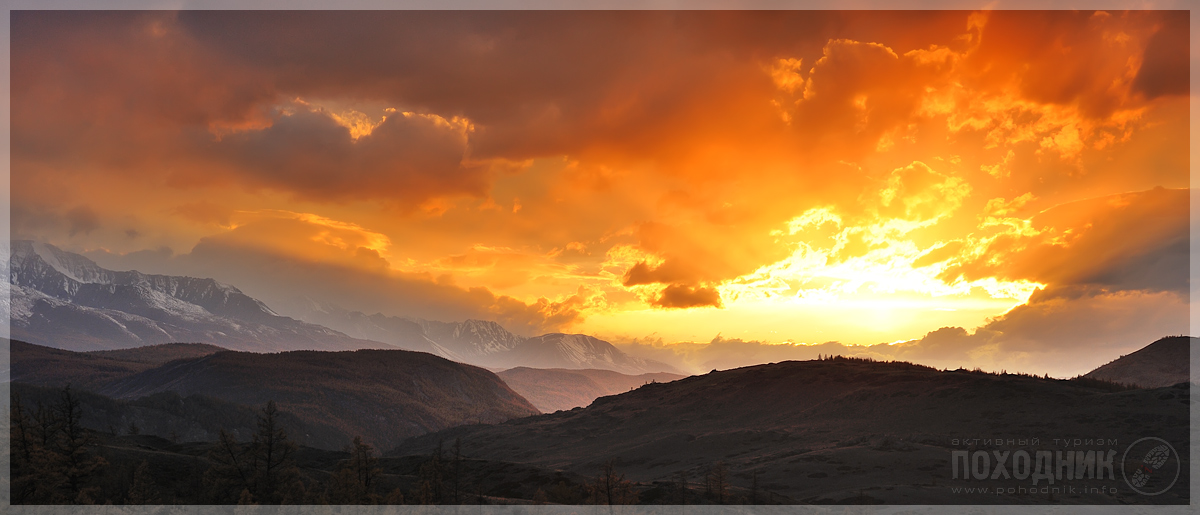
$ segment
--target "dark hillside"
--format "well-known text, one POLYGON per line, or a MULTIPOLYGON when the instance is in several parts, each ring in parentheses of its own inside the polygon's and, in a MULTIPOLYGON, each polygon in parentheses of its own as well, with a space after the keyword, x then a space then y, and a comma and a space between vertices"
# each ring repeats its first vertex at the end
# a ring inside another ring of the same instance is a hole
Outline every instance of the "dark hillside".
MULTIPOLYGON (((1021 503, 1019 498, 1004 496, 947 496, 951 478, 951 452, 968 448, 954 443, 966 439, 1039 439, 1038 449, 1053 449, 1052 438, 1116 439, 1118 450, 1149 434, 1170 441, 1183 456, 1188 456, 1189 389, 1128 390, 1100 381, 1074 381, 964 371, 942 371, 910 364, 838 359, 760 365, 690 377, 668 383, 648 384, 631 392, 598 399, 587 408, 511 421, 500 425, 463 427, 412 439, 393 451, 397 455, 425 453, 437 441, 461 438, 468 455, 588 474, 611 459, 634 481, 669 480, 682 472, 697 479, 718 462, 728 465, 733 486, 748 487, 752 476, 765 488, 807 502, 834 503, 868 493, 875 499, 893 503, 1021 503)), ((1109 503, 1122 501, 1107 495, 1081 494, 1061 500, 1070 503, 1109 503)), ((1189 498, 1183 476, 1176 489, 1153 500, 1174 503, 1189 498)))
POLYGON ((10 358, 11 362, 10 375, 12 381, 43 386, 62 386, 69 383, 78 389, 94 391, 112 381, 129 376, 161 364, 147 361, 133 361, 107 356, 97 353, 86 353, 63 350, 12 340, 10 340, 10 358))
POLYGON ((149 363, 157 365, 180 359, 192 358, 206 356, 222 351, 229 350, 218 346, 201 343, 169 343, 165 344, 114 350, 93 351, 86 354, 113 359, 129 361, 149 363))
MULTIPOLYGON (((115 382, 101 389, 100 393, 121 399, 134 399, 172 390, 182 396, 203 395, 246 406, 260 406, 271 400, 310 426, 328 428, 344 435, 359 435, 372 445, 389 448, 405 438, 466 423, 493 423, 538 413, 536 409, 490 372, 423 353, 394 350, 364 350, 343 352, 298 351, 273 354, 261 354, 228 351, 190 360, 174 361, 115 382)), ((340 448, 346 441, 329 447, 340 448)))
POLYGON ((1104 380, 1150 388, 1167 386, 1190 381, 1190 349, 1199 339, 1189 337, 1178 336, 1162 338, 1130 354, 1121 357, 1088 373, 1084 377, 1104 380))
MULTIPOLYGON (((76 391, 75 394, 81 404, 83 427, 111 436, 128 435, 134 432, 147 436, 156 436, 177 442, 211 442, 217 439, 219 431, 224 430, 243 440, 248 440, 255 430, 258 409, 200 395, 183 397, 174 392, 164 392, 133 400, 114 399, 85 391, 76 391)), ((302 445, 324 448, 334 448, 349 437, 330 428, 306 423, 290 413, 282 413, 281 422, 295 441, 302 445)), ((38 406, 52 406, 59 401, 61 389, 13 382, 11 386, 13 398, 19 398, 26 410, 35 411, 38 406)))
POLYGON ((205 344, 175 343, 109 351, 75 352, 37 345, 15 340, 10 340, 11 381, 50 387, 63 386, 69 383, 78 389, 95 391, 112 382, 177 359, 195 358, 226 350, 219 347, 205 344))

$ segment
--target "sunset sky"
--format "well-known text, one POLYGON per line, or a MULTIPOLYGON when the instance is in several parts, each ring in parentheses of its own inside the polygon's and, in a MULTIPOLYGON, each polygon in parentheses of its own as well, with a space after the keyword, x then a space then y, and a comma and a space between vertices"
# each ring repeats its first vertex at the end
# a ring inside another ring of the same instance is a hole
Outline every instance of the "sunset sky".
POLYGON ((236 286, 285 315, 303 317, 309 299, 353 310, 442 320, 491 319, 518 333, 580 332, 606 339, 631 352, 696 370, 841 352, 932 364, 1070 375, 1088 370, 1169 334, 1188 334, 1189 182, 1188 12, 1117 12, 17 12, 11 13, 12 237, 40 240, 87 255, 105 267, 214 278, 236 286))

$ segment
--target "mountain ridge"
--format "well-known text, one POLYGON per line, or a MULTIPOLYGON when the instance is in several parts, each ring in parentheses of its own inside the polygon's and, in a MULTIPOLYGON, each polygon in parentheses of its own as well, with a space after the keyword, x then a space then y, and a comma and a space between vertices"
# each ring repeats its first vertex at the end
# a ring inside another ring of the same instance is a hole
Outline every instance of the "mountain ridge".
POLYGON ((529 337, 514 334, 495 321, 468 319, 461 322, 446 322, 385 315, 381 313, 367 314, 309 300, 307 312, 297 314, 300 318, 336 329, 352 336, 377 340, 405 349, 429 352, 456 361, 493 369, 506 369, 522 366, 537 368, 604 369, 626 374, 663 373, 682 374, 679 370, 662 362, 630 356, 606 341, 583 334, 550 333, 529 337))
POLYGON ((633 375, 656 372, 679 373, 674 367, 658 362, 629 356, 607 342, 585 335, 553 333, 530 337, 514 334, 495 321, 469 319, 455 323, 350 311, 309 299, 298 318, 284 316, 235 287, 209 278, 146 274, 136 271, 115 271, 103 268, 88 258, 39 241, 17 240, 9 243, 9 297, 0 301, 9 303, 12 338, 72 350, 109 350, 179 342, 202 342, 233 350, 256 352, 273 352, 297 350, 351 350, 369 348, 393 348, 430 353, 451 360, 492 369, 505 369, 521 366, 544 368, 606 369, 633 375))
POLYGON ((209 343, 236 350, 269 351, 308 349, 341 350, 391 347, 379 342, 354 338, 328 328, 279 315, 264 304, 234 287, 206 278, 145 274, 135 271, 114 271, 103 268, 84 256, 64 251, 50 244, 18 240, 10 243, 9 270, 11 334, 16 339, 76 350, 106 350, 185 341, 209 343))

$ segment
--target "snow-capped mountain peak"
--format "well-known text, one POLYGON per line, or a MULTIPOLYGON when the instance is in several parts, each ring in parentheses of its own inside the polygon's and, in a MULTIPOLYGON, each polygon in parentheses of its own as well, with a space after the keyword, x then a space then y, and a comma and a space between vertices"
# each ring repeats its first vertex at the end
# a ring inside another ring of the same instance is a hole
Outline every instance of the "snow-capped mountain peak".
POLYGON ((146 274, 136 271, 111 271, 87 258, 44 243, 14 240, 9 247, 12 327, 14 337, 36 343, 80 349, 117 348, 172 342, 202 342, 240 350, 346 349, 390 346, 433 353, 452 360, 486 367, 599 368, 626 373, 674 372, 668 365, 630 357, 606 342, 587 335, 553 333, 530 338, 512 333, 495 321, 469 319, 462 322, 444 322, 351 311, 306 297, 299 308, 308 323, 282 316, 236 288, 208 278, 146 274))
POLYGON ((264 304, 233 287, 209 278, 144 274, 137 271, 113 271, 101 267, 86 257, 62 250, 49 244, 26 241, 12 241, 8 255, 12 313, 11 324, 14 337, 55 346, 85 348, 116 348, 182 341, 210 343, 234 349, 260 350, 333 349, 383 347, 379 343, 354 339, 327 328, 280 316, 264 304))
POLYGON ((82 283, 109 283, 113 281, 112 272, 100 267, 93 261, 81 255, 63 251, 55 246, 38 242, 20 241, 14 243, 14 254, 19 254, 25 259, 30 259, 35 256, 48 266, 69 278, 82 283))

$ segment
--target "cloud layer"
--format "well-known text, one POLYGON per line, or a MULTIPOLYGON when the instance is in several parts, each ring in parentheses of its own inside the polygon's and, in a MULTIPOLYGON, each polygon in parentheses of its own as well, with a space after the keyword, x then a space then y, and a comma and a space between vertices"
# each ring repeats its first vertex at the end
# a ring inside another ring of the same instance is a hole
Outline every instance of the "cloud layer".
MULTIPOLYGON (((1188 283, 1187 17, 1182 12, 966 12, 21 12, 12 18, 12 232, 92 254, 108 264, 216 276, 281 305, 302 295, 327 298, 355 309, 442 319, 491 318, 524 332, 558 330, 694 341, 693 328, 770 343, 835 341, 866 345, 899 341, 886 352, 928 361, 1036 364, 1038 357, 1077 354, 1083 344, 1122 350, 1179 330, 1188 283), (1057 318, 1081 336, 1052 331, 1057 318)), ((696 367, 719 358, 688 358, 696 367)))

